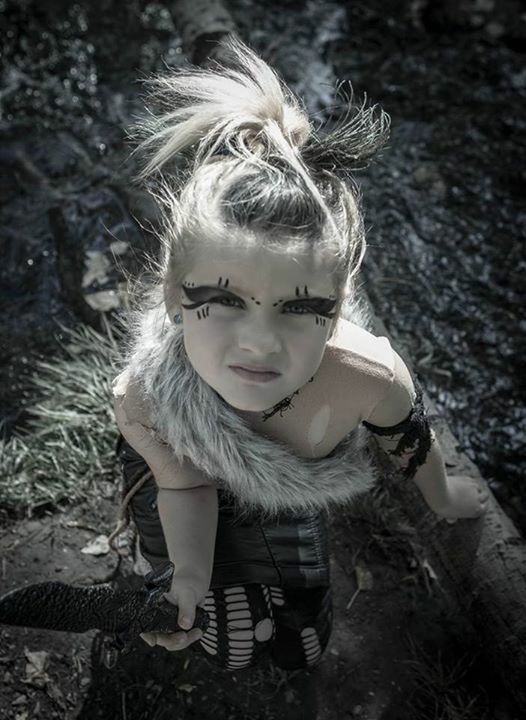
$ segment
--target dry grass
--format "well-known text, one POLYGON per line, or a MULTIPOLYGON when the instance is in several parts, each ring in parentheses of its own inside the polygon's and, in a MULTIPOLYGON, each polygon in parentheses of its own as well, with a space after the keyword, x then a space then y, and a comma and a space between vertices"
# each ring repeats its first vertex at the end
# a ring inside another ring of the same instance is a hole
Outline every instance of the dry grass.
POLYGON ((424 549, 419 540, 417 531, 409 522, 390 486, 392 479, 386 476, 381 478, 378 482, 369 492, 359 496, 345 512, 345 518, 350 527, 365 524, 370 544, 380 551, 384 558, 392 562, 395 557, 401 561, 413 558, 421 558, 424 554, 424 549))
POLYGON ((411 660, 406 661, 411 668, 415 687, 407 706, 408 720, 490 720, 488 704, 483 690, 480 686, 473 690, 468 689, 471 684, 466 677, 477 658, 466 654, 455 660, 445 660, 439 652, 436 658, 432 658, 419 646, 410 639, 411 660))
POLYGON ((55 505, 62 501, 74 501, 89 494, 99 481, 112 479, 115 463, 115 445, 117 434, 111 403, 111 381, 118 371, 119 343, 123 333, 120 329, 107 325, 107 332, 103 335, 86 326, 73 330, 62 328, 66 335, 62 357, 51 362, 39 361, 31 378, 36 398, 34 406, 29 409, 30 421, 24 430, 17 431, 9 440, 0 440, 0 505, 18 513, 24 512, 30 515, 35 508, 48 504, 55 505))

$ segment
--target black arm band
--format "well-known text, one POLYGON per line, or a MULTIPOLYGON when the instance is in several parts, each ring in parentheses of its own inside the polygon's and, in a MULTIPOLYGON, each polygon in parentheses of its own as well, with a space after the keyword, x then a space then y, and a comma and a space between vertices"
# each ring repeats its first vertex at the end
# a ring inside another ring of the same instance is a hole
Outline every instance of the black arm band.
POLYGON ((412 478, 420 466, 424 464, 431 447, 431 430, 423 402, 423 392, 419 384, 415 380, 416 395, 410 413, 405 419, 393 426, 385 427, 379 426, 363 421, 363 425, 371 432, 380 436, 388 436, 401 435, 396 448, 388 453, 400 457, 406 450, 414 447, 415 449, 404 472, 404 476, 408 479, 412 478))

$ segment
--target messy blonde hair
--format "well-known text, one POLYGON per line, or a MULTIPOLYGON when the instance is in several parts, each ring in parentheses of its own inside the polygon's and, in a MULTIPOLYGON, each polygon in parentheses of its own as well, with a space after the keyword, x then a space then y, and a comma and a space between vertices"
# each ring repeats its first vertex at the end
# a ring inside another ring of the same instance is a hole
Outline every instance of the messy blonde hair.
POLYGON ((163 255, 159 267, 166 294, 174 298, 197 253, 208 245, 262 246, 286 255, 309 251, 314 261, 321 260, 330 271, 337 297, 336 318, 345 299, 353 290, 353 282, 365 252, 365 238, 359 191, 350 173, 362 165, 387 141, 390 118, 375 106, 347 107, 346 119, 331 133, 319 135, 314 129, 301 102, 263 60, 238 39, 231 37, 224 42, 233 66, 186 67, 148 79, 147 116, 137 123, 134 135, 140 141, 136 150, 144 163, 137 177, 148 184, 162 208, 161 236, 163 255))

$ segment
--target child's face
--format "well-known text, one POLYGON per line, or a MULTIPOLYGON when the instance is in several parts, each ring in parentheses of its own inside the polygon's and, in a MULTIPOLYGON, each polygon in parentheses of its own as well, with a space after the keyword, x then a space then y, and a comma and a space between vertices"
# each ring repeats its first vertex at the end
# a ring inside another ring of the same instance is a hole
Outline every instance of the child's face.
POLYGON ((209 249, 200 255, 184 279, 180 298, 182 307, 185 349, 194 369, 231 406, 244 411, 260 411, 269 409, 309 381, 319 367, 333 322, 331 318, 336 304, 336 295, 327 267, 315 268, 307 255, 290 257, 274 254, 265 248, 242 249, 209 249), (263 375, 243 377, 230 367, 239 366, 270 368, 280 374, 266 382, 255 381, 263 375))

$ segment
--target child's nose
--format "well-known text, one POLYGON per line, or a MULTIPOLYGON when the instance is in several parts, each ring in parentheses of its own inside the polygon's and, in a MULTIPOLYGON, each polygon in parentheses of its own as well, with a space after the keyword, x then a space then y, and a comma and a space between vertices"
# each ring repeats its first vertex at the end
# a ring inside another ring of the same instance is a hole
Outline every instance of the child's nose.
POLYGON ((270 354, 280 352, 282 345, 278 331, 270 321, 263 319, 256 320, 252 319, 240 327, 238 338, 238 345, 241 350, 248 350, 264 358, 270 354))

